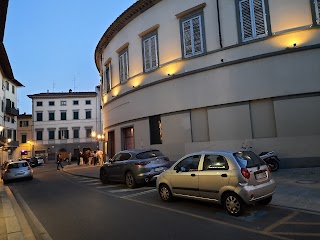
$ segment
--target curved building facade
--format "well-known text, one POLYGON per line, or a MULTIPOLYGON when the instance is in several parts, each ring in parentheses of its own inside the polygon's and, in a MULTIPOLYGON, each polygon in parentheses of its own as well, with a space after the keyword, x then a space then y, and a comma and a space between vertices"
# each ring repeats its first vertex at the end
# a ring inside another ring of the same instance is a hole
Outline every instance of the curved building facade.
POLYGON ((121 149, 134 148, 158 148, 173 161, 192 151, 240 149, 243 144, 250 146, 257 152, 275 150, 282 161, 282 167, 320 165, 320 60, 320 0, 214 0, 210 1, 196 0, 179 1, 175 0, 139 0, 118 17, 102 36, 95 50, 95 62, 101 77, 102 105, 104 133, 107 140, 107 154, 111 156, 121 149))

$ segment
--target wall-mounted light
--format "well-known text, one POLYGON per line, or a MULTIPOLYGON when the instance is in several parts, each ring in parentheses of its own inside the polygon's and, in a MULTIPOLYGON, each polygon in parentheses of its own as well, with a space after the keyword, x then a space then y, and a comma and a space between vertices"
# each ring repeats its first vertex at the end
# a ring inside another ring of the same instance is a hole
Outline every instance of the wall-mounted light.
POLYGON ((172 74, 168 73, 168 76, 174 76, 176 74, 172 74))
POLYGON ((298 45, 295 43, 293 43, 293 47, 296 47, 298 45))
POLYGON ((4 127, 0 125, 0 132, 2 132, 4 128, 4 127))

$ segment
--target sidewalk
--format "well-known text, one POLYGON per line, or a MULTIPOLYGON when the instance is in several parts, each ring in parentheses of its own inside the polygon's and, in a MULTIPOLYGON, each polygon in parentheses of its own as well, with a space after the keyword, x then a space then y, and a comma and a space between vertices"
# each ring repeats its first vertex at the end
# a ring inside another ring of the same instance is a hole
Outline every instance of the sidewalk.
MULTIPOLYGON (((309 211, 316 212, 320 213, 320 209, 319 205, 320 199, 320 167, 315 167, 313 168, 300 168, 284 169, 280 169, 276 172, 272 172, 272 175, 276 182, 277 187, 271 203, 273 205, 286 207, 309 211)), ((99 179, 99 172, 100 166, 88 166, 68 165, 64 167, 64 171, 74 175, 76 175, 99 179)))

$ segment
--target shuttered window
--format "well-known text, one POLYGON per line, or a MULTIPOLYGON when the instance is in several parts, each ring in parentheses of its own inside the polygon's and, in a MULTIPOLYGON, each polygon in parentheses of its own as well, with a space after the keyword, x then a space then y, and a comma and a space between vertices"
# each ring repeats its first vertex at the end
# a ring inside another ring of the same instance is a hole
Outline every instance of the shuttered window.
POLYGON ((162 144, 162 128, 161 119, 160 115, 156 116, 149 117, 150 136, 150 144, 162 144))
POLYGON ((239 3, 240 18, 242 38, 242 41, 247 41, 267 36, 268 32, 267 27, 266 14, 265 5, 265 1, 263 0, 240 0, 239 3))
POLYGON ((120 78, 120 82, 123 83, 127 81, 128 77, 128 53, 127 49, 119 55, 119 62, 120 78))
POLYGON ((104 72, 103 87, 102 85, 103 89, 103 93, 107 93, 110 92, 111 88, 111 63, 110 63, 105 66, 106 68, 104 72))
POLYGON ((154 32, 152 35, 148 37, 143 40, 143 50, 144 64, 144 68, 145 72, 151 71, 152 70, 158 67, 158 51, 157 40, 157 36, 154 32))
POLYGON ((320 0, 314 0, 315 7, 316 17, 316 22, 319 26, 320 24, 320 0))
POLYGON ((182 21, 183 49, 185 58, 200 54, 204 52, 203 30, 202 27, 202 19, 201 15, 197 15, 199 16, 194 16, 186 20, 182 21))

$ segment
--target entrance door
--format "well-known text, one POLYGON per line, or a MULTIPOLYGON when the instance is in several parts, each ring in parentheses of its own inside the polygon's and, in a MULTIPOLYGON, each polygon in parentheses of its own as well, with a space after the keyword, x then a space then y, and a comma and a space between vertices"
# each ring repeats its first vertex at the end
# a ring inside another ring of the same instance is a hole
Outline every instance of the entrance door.
POLYGON ((110 159, 111 158, 115 155, 115 135, 114 131, 110 131, 112 132, 108 132, 108 136, 107 149, 107 153, 110 159))

